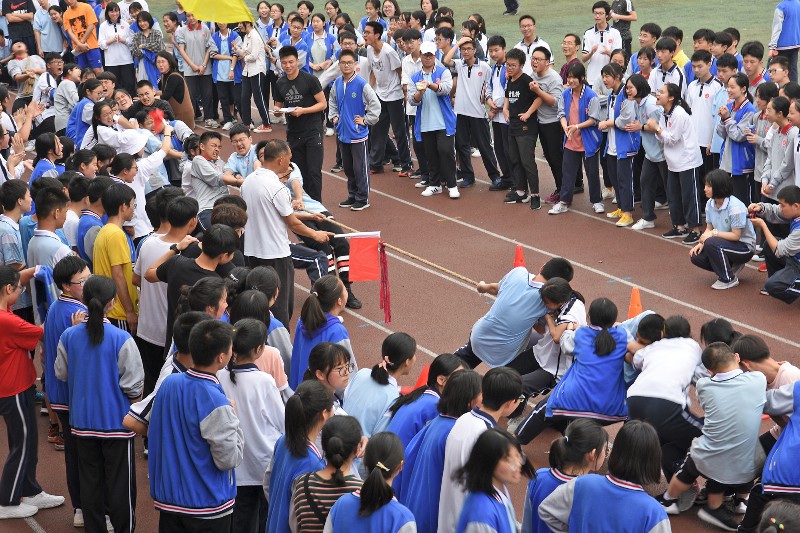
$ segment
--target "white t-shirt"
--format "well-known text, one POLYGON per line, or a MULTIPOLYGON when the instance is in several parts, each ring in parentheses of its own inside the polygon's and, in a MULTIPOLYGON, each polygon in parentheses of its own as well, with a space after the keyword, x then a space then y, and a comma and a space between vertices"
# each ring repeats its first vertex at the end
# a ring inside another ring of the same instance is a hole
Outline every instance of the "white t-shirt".
POLYGON ((71 247, 77 247, 77 230, 80 217, 68 208, 65 222, 63 227, 63 231, 71 247))
POLYGON ((275 173, 270 170, 261 168, 255 171, 246 178, 241 188, 241 195, 248 205, 248 220, 245 227, 246 234, 244 255, 264 259, 284 258, 290 256, 288 233, 288 228, 284 218, 293 213, 293 209, 291 205, 291 193, 280 181, 275 173))
POLYGON ((610 62, 610 56, 602 52, 605 51, 609 52, 622 47, 622 39, 619 31, 611 26, 607 26, 605 30, 599 30, 596 25, 585 31, 584 36, 582 53, 589 53, 596 44, 597 49, 586 64, 586 80, 593 81, 600 78, 602 68, 610 62))
POLYGON ((168 251, 172 243, 163 241, 160 234, 155 234, 146 238, 140 247, 139 255, 132 271, 142 278, 139 305, 139 321, 137 336, 148 342, 162 347, 166 341, 167 323, 167 284, 163 282, 152 283, 143 278, 146 272, 154 262, 168 251))
MULTIPOLYGON (((521 50, 526 53, 526 61, 522 71, 530 76, 533 74, 531 62, 531 56, 534 50, 538 47, 544 47, 552 52, 550 46, 544 40, 537 36, 537 38, 529 45, 524 42, 524 40, 519 42, 514 48, 521 50)), ((554 59, 551 53, 551 59, 550 63, 554 64, 554 59)))
MULTIPOLYGON (((565 350, 564 346, 555 343, 547 328, 545 333, 533 348, 534 355, 541 368, 551 374, 559 381, 566 371, 571 366, 573 358, 571 350, 565 350)), ((587 326, 585 304, 577 298, 571 303, 565 304, 560 310, 555 322, 558 325, 569 323, 575 323, 579 326, 587 326)))
MULTIPOLYGON (((411 55, 409 54, 402 59, 402 80, 401 82, 403 86, 407 86, 412 83, 411 79, 413 75, 422 70, 421 55, 415 62, 411 55)), ((406 102, 406 114, 410 116, 416 116, 417 107, 410 104, 411 103, 406 102)))
POLYGON ((133 35, 130 30, 128 23, 121 19, 119 23, 113 25, 104 20, 100 25, 99 29, 98 42, 100 47, 104 52, 104 65, 109 66, 127 65, 133 63, 133 59, 130 48, 130 45, 133 35), (126 42, 113 41, 111 45, 107 44, 108 40, 112 39, 118 35, 126 42))
POLYGON ((55 115, 55 109, 53 105, 53 98, 58 85, 57 79, 48 72, 45 72, 38 78, 33 90, 33 101, 45 104, 45 110, 34 120, 37 125, 44 120, 55 115))
POLYGON ((401 68, 401 61, 396 51, 389 46, 383 45, 380 52, 376 57, 373 47, 367 46, 367 57, 369 60, 371 70, 375 77, 375 91, 380 100, 386 102, 394 101, 403 99, 403 94, 400 75, 395 70, 401 68))
POLYGON ((454 108, 455 114, 478 118, 487 118, 486 108, 482 100, 491 75, 491 68, 486 61, 476 60, 472 67, 469 67, 463 59, 453 59, 455 72, 458 77, 454 108))
POLYGON ((657 341, 636 352, 633 358, 633 367, 642 372, 628 390, 627 397, 643 397, 663 399, 677 404, 684 408, 690 405, 689 386, 698 379, 709 375, 701 363, 702 350, 697 342, 690 338, 672 338, 657 341))

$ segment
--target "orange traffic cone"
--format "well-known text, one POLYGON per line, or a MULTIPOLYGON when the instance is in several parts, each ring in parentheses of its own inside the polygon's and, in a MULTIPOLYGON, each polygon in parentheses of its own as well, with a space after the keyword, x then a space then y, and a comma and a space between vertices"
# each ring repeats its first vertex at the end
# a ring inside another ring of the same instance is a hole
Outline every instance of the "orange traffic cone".
POLYGON ((630 302, 628 315, 628 319, 634 318, 643 312, 643 310, 640 296, 640 292, 638 287, 633 287, 632 289, 630 302))
POLYGON ((514 261, 513 268, 522 267, 526 267, 523 249, 521 245, 517 245, 516 248, 514 261))

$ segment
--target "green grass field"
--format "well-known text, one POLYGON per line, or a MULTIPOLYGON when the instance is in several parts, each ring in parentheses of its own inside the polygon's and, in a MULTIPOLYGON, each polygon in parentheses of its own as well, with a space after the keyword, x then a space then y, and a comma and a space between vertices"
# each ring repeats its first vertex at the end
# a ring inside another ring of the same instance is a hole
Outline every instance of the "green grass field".
MULTIPOLYGON (((701 27, 708 27, 718 31, 730 26, 738 28, 742 36, 742 43, 754 39, 759 40, 766 45, 769 39, 773 10, 778 1, 772 0, 705 0, 680 0, 634 1, 639 20, 632 23, 634 51, 638 45, 636 38, 639 26, 646 22, 656 22, 664 28, 673 24, 683 29, 685 37, 683 48, 691 56, 692 46, 691 37, 694 31, 701 27)), ((557 0, 553 2, 523 2, 519 14, 530 13, 537 19, 538 34, 554 48, 557 66, 561 64, 560 43, 565 33, 574 32, 581 36, 585 30, 593 24, 591 13, 592 0, 557 0)), ((455 10, 457 23, 466 19, 473 13, 481 13, 486 20, 489 35, 502 34, 511 45, 519 39, 517 17, 502 17, 503 3, 497 0, 454 0, 450 1, 440 0, 440 5, 448 5, 455 10)), ((349 13, 356 23, 364 16, 363 2, 359 0, 339 0, 342 10, 349 13)), ((152 0, 148 3, 154 16, 162 14, 174 8, 173 1, 152 0)), ((417 9, 418 4, 407 0, 400 0, 401 8, 409 11, 417 9)), ((324 0, 312 0, 315 4, 315 11, 324 13, 324 0)), ((294 8, 295 0, 284 0, 287 12, 294 8)), ((249 0, 248 4, 255 13, 255 1, 249 0)))

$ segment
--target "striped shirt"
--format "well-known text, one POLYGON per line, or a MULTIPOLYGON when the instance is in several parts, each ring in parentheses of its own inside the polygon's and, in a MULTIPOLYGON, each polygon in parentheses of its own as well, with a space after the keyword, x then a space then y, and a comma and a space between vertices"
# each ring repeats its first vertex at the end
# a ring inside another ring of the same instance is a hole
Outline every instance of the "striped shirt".
POLYGON ((354 492, 361 488, 362 481, 353 475, 345 476, 345 484, 341 486, 336 485, 333 479, 327 480, 322 478, 315 472, 299 476, 294 482, 292 500, 294 508, 294 519, 297 525, 296 531, 306 533, 322 533, 326 520, 331 508, 342 495, 354 492), (306 479, 308 483, 306 491, 306 479))

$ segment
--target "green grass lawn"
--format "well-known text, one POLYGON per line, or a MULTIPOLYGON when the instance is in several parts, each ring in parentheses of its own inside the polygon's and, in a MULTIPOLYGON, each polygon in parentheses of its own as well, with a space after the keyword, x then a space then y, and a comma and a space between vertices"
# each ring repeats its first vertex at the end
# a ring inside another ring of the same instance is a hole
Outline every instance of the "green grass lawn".
MULTIPOLYGON (((754 39, 759 40, 766 45, 769 39, 775 0, 729 0, 677 0, 641 1, 633 0, 640 20, 632 24, 634 51, 638 45, 636 37, 640 24, 647 22, 656 22, 664 28, 673 24, 683 29, 685 37, 683 48, 691 56, 692 48, 691 36, 696 29, 706 26, 718 31, 730 26, 738 28, 742 36, 742 43, 754 39)), ((538 34, 554 48, 556 64, 560 66, 560 43, 565 33, 574 32, 581 36, 585 30, 593 24, 591 13, 592 0, 558 0, 553 2, 523 2, 519 14, 530 13, 537 19, 538 34)), ((457 24, 466 19, 473 13, 481 13, 486 20, 489 35, 498 34, 505 36, 510 45, 519 40, 517 17, 502 17, 503 3, 497 0, 458 0, 446 1, 440 0, 440 5, 448 5, 455 10, 457 24)), ((349 13, 356 23, 364 16, 363 2, 359 0, 339 0, 342 10, 349 13)), ((164 13, 174 8, 175 3, 168 0, 151 0, 149 4, 153 15, 159 18, 164 13)), ((411 11, 417 8, 418 4, 407 0, 400 0, 401 8, 411 11)), ((313 0, 316 12, 324 12, 324 0, 313 0)), ((296 1, 285 0, 284 5, 288 11, 292 10, 296 1)), ((256 1, 250 0, 248 4, 255 13, 256 1)))

